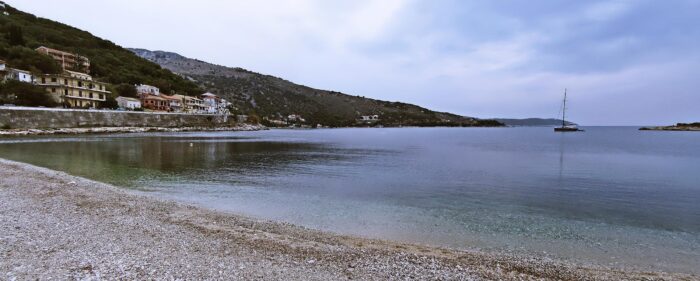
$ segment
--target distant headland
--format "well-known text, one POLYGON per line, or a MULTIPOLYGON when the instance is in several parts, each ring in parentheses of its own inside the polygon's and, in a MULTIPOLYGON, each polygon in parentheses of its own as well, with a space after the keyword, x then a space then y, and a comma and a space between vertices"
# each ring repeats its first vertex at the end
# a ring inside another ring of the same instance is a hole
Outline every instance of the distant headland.
MULTIPOLYGON (((535 118, 517 119, 497 118, 493 119, 504 124, 507 126, 558 126, 562 125, 562 119, 551 118, 547 119, 543 118, 535 118)), ((573 125, 577 125, 577 124, 567 121, 566 122, 567 126, 573 125)))
POLYGON ((639 129, 644 131, 648 130, 661 131, 700 131, 700 122, 695 122, 693 123, 677 123, 676 125, 668 126, 643 127, 639 129))

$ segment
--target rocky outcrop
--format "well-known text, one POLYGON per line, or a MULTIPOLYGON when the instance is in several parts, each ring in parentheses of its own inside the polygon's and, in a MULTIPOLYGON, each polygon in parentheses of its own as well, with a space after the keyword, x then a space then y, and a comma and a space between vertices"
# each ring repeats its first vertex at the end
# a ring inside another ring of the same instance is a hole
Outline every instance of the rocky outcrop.
POLYGON ((638 130, 647 131, 651 131, 649 130, 658 131, 700 131, 700 122, 696 122, 694 123, 679 123, 675 125, 671 126, 663 126, 647 127, 643 127, 638 130))

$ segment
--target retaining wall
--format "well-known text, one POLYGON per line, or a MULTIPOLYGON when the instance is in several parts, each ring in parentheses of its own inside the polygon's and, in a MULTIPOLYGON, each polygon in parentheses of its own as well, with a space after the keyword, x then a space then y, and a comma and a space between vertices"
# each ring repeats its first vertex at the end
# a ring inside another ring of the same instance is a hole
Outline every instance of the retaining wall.
POLYGON ((100 110, 82 110, 22 107, 0 107, 0 129, 47 129, 93 127, 221 127, 234 126, 236 122, 235 116, 189 114, 169 113, 135 112, 100 110))

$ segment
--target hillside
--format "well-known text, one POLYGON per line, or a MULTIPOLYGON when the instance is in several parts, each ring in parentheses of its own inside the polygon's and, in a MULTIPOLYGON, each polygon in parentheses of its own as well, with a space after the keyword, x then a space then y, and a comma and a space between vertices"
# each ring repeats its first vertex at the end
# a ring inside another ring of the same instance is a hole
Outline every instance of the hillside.
POLYGON ((136 54, 174 72, 185 76, 200 84, 207 90, 223 97, 232 102, 238 113, 245 114, 255 114, 264 118, 274 120, 283 120, 287 115, 298 114, 305 118, 309 124, 321 124, 329 126, 349 126, 368 125, 363 123, 358 123, 357 119, 364 115, 379 115, 381 120, 370 125, 397 126, 500 126, 501 124, 492 120, 484 120, 447 113, 432 111, 412 104, 384 101, 349 95, 338 92, 316 89, 301 85, 276 77, 257 73, 240 68, 232 68, 213 64, 185 57, 175 53, 140 49, 129 49, 136 54))
MULTIPOLYGON (((63 69, 49 57, 35 51, 36 47, 44 46, 82 55, 90 59, 90 73, 96 80, 113 84, 110 89, 113 93, 112 100, 116 95, 134 96, 133 85, 142 83, 157 86, 164 92, 171 94, 198 95, 207 90, 220 95, 233 102, 237 113, 258 116, 268 120, 284 120, 287 115, 299 114, 311 125, 320 124, 331 126, 377 125, 394 126, 490 126, 501 124, 492 120, 483 120, 446 113, 436 112, 414 105, 398 102, 389 102, 348 95, 337 92, 313 89, 275 77, 256 73, 239 68, 229 68, 183 57, 172 53, 137 50, 136 54, 105 39, 99 38, 85 31, 54 21, 23 12, 6 4, 0 16, 0 59, 5 60, 10 67, 28 70, 36 74, 59 73, 63 69), (364 115, 379 115, 381 120, 368 123, 357 123, 357 119, 364 115)), ((42 103, 42 92, 38 87, 22 83, 8 83, 0 88, 0 101, 3 95, 10 97, 19 92, 32 94, 27 101, 12 100, 13 104, 41 106, 56 106, 42 103)))
MULTIPOLYGON (((548 119, 538 118, 514 119, 497 118, 495 120, 500 122, 508 126, 559 126, 563 123, 561 119, 556 119, 552 118, 548 119)), ((577 124, 567 121, 565 125, 575 125, 577 124)))
POLYGON ((131 52, 107 40, 94 36, 88 32, 51 20, 37 17, 31 14, 23 12, 5 4, 5 10, 9 15, 0 13, 0 58, 6 61, 10 67, 28 70, 37 74, 44 73, 57 73, 61 72, 61 67, 50 58, 35 51, 37 47, 44 46, 78 54, 88 57, 91 63, 90 74, 98 80, 114 84, 115 94, 119 94, 120 89, 127 89, 135 84, 143 83, 155 85, 169 92, 173 92, 193 95, 200 94, 201 90, 196 84, 162 68, 158 65, 135 55, 131 52))

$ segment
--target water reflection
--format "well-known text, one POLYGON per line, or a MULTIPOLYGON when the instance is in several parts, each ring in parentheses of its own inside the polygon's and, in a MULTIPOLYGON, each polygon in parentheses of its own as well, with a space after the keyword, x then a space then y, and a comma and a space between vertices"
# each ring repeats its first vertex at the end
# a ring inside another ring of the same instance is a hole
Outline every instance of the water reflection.
POLYGON ((242 141, 236 138, 190 138, 168 137, 147 137, 145 138, 102 138, 72 139, 57 139, 51 142, 33 142, 7 143, 0 145, 0 155, 6 158, 33 163, 55 169, 65 170, 75 174, 126 186, 132 186, 147 179, 162 177, 178 178, 202 181, 225 181, 232 174, 240 176, 278 174, 288 172, 300 164, 323 162, 330 165, 335 161, 349 160, 354 153, 345 153, 341 154, 319 144, 286 142, 242 141))

